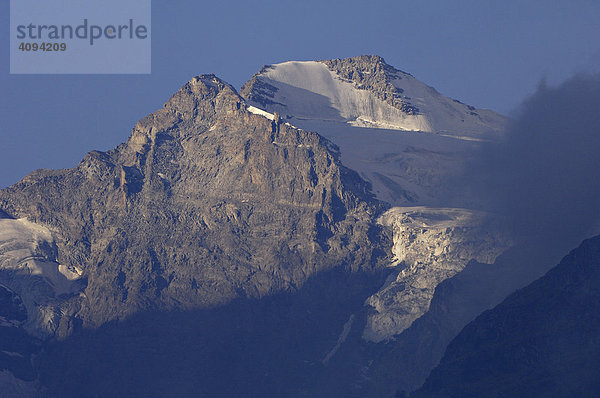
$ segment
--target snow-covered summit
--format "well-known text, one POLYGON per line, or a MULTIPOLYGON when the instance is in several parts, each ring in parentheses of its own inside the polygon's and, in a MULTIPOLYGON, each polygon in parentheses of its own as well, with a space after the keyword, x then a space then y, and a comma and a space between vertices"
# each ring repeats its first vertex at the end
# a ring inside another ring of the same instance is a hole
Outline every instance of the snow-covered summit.
POLYGON ((506 118, 492 111, 480 110, 444 96, 412 76, 389 65, 379 56, 360 56, 351 58, 320 61, 287 62, 265 66, 243 86, 240 95, 245 98, 252 112, 267 115, 278 113, 283 120, 302 129, 317 132, 335 143, 340 149, 342 162, 359 173, 363 179, 371 183, 373 193, 380 199, 394 205, 426 205, 445 206, 456 205, 447 202, 450 177, 460 172, 466 161, 477 149, 480 141, 497 141, 508 122, 506 118))
POLYGON ((288 62, 266 66, 248 82, 244 86, 241 93, 252 105, 272 113, 276 111, 294 124, 294 120, 314 120, 347 123, 353 126, 438 133, 459 137, 477 139, 492 139, 505 128, 506 118, 490 110, 481 110, 444 96, 407 73, 396 69, 377 56, 361 56, 351 58, 322 61, 288 62))

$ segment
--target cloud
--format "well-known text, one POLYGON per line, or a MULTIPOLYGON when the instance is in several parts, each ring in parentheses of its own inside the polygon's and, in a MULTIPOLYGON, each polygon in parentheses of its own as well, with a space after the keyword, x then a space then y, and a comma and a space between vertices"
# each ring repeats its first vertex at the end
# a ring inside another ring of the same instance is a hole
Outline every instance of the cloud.
POLYGON ((542 82, 536 93, 526 100, 516 112, 515 118, 503 143, 484 147, 479 157, 469 168, 470 189, 475 191, 487 209, 507 216, 514 229, 517 238, 541 238, 553 242, 577 243, 597 231, 600 220, 600 75, 578 75, 557 87, 549 88, 542 82))

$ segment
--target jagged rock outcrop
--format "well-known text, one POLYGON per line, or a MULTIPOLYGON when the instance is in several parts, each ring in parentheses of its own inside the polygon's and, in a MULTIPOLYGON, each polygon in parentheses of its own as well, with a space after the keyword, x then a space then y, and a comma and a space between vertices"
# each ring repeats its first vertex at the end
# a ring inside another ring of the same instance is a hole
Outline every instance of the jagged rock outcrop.
POLYGON ((419 109, 410 103, 410 98, 402 95, 405 90, 395 86, 390 82, 394 79, 402 79, 402 76, 413 76, 409 74, 396 69, 392 66, 386 63, 383 58, 375 55, 363 55, 361 56, 343 59, 321 60, 330 70, 335 71, 337 75, 349 82, 355 83, 357 88, 370 91, 379 99, 408 114, 413 115, 419 114, 419 109))
POLYGON ((464 328, 448 347, 438 367, 434 369, 423 387, 411 397, 499 397, 503 396, 534 397, 596 396, 600 388, 600 343, 597 338, 600 327, 600 290, 600 235, 585 241, 545 275, 528 286, 512 294, 498 306, 482 314, 464 328))
POLYGON ((391 339, 400 334, 417 319, 427 312, 436 287, 443 281, 462 271, 470 261, 475 260, 480 263, 492 264, 498 255, 508 248, 510 244, 508 234, 499 221, 484 213, 460 209, 413 207, 405 208, 395 207, 387 211, 378 221, 393 228, 393 244, 394 264, 397 271, 391 275, 383 288, 365 302, 371 309, 363 335, 366 340, 376 342, 391 339))

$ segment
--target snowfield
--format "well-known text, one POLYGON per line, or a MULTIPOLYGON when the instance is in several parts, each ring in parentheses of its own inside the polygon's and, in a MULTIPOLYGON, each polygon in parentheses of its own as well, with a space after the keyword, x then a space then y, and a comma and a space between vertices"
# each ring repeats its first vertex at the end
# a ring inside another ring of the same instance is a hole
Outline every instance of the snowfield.
POLYGON ((278 88, 273 99, 275 103, 269 111, 277 111, 287 119, 303 119, 341 122, 353 125, 389 128, 400 130, 425 131, 432 131, 425 117, 421 115, 409 115, 376 98, 369 91, 357 89, 352 83, 343 81, 339 78, 323 64, 315 61, 299 62, 294 61, 275 65, 262 76, 261 80, 278 88))

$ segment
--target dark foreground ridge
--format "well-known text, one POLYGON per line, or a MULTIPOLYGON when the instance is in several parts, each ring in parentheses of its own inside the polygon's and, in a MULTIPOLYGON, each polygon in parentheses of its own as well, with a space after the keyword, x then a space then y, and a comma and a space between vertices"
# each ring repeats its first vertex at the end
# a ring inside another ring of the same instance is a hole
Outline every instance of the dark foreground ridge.
POLYGON ((584 242, 544 276, 525 288, 514 293, 494 309, 485 312, 472 322, 452 341, 438 367, 434 369, 423 387, 411 397, 565 397, 569 396, 588 397, 596 396, 600 390, 600 291, 600 235, 584 242))

